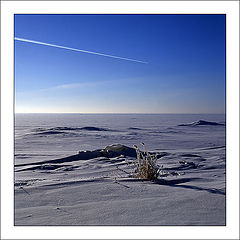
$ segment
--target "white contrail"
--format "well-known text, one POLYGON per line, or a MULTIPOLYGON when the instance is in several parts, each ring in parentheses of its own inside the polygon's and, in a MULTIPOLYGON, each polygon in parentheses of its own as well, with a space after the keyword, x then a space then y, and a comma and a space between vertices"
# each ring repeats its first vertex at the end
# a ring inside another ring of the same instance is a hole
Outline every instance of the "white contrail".
POLYGON ((103 56, 108 57, 124 60, 136 62, 141 63, 147 64, 147 62, 142 61, 128 58, 116 56, 106 54, 95 52, 83 50, 74 48, 68 47, 52 44, 42 42, 31 40, 15 37, 14 39, 19 41, 32 43, 37 44, 53 47, 64 49, 75 51, 91 54, 103 56))

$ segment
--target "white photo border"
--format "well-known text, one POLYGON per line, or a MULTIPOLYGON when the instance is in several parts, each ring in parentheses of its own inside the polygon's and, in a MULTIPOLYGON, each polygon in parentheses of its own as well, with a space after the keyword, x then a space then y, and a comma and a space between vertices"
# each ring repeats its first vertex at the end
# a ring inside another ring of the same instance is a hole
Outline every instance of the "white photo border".
POLYGON ((239 228, 239 2, 237 1, 93 1, 1 1, 1 99, 1 214, 1 234, 3 239, 119 239, 222 239, 239 238, 239 228), (226 217, 227 225, 222 227, 218 226, 196 227, 189 226, 185 227, 125 227, 121 226, 117 227, 83 227, 79 226, 67 227, 18 227, 14 226, 14 212, 13 203, 14 199, 13 180, 14 136, 13 132, 14 108, 14 80, 13 82, 14 44, 14 14, 61 14, 95 14, 99 13, 110 14, 118 13, 129 14, 226 14, 227 55, 226 82, 226 95, 227 151, 227 215, 226 217))

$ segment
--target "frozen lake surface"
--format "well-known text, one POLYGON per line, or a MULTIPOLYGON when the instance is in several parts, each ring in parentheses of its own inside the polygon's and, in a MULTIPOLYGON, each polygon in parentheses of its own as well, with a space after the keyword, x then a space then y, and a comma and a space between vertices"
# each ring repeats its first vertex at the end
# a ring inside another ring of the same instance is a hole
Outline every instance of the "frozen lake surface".
POLYGON ((185 225, 225 225, 225 170, 226 166, 225 115, 201 114, 16 114, 15 121, 15 225, 22 225, 185 225), (135 157, 124 152, 106 156, 99 156, 92 154, 97 150, 101 150, 110 145, 119 144, 132 148, 134 144, 140 146, 140 142, 144 142, 150 152, 159 155, 158 164, 161 168, 161 173, 158 180, 154 182, 130 178, 127 173, 129 170, 128 161, 135 161, 135 157), (88 158, 83 158, 79 151, 89 151, 88 158))

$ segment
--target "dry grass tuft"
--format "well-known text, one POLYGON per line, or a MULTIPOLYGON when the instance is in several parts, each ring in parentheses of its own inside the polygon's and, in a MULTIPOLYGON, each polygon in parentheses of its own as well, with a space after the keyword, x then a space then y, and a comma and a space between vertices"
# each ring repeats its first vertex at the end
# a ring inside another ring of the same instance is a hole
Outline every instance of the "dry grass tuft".
POLYGON ((137 156, 138 161, 135 163, 136 167, 136 173, 134 176, 140 179, 151 180, 156 180, 158 177, 160 172, 160 168, 158 167, 156 163, 157 161, 157 157, 154 155, 150 155, 146 148, 145 144, 143 142, 142 144, 144 148, 144 152, 140 151, 140 150, 137 145, 134 145, 134 146, 136 150, 137 156))

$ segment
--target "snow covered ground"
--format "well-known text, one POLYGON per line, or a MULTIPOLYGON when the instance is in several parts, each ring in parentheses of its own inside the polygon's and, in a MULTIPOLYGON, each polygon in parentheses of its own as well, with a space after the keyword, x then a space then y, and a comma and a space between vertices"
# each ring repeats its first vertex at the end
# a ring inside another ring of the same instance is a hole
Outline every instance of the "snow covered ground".
POLYGON ((41 115, 17 114, 15 125, 15 225, 20 226, 26 225, 55 226, 77 225, 81 226, 96 225, 146 226, 151 225, 165 226, 226 225, 226 183, 225 179, 226 159, 225 130, 225 115, 175 115, 171 114, 139 115, 74 115, 63 114, 41 115), (161 169, 160 175, 156 181, 146 181, 131 177, 133 169, 128 163, 136 160, 133 144, 139 145, 144 141, 149 151, 158 157, 157 163, 161 169), (105 147, 117 144, 119 150, 108 148, 112 151, 106 151, 105 147))

